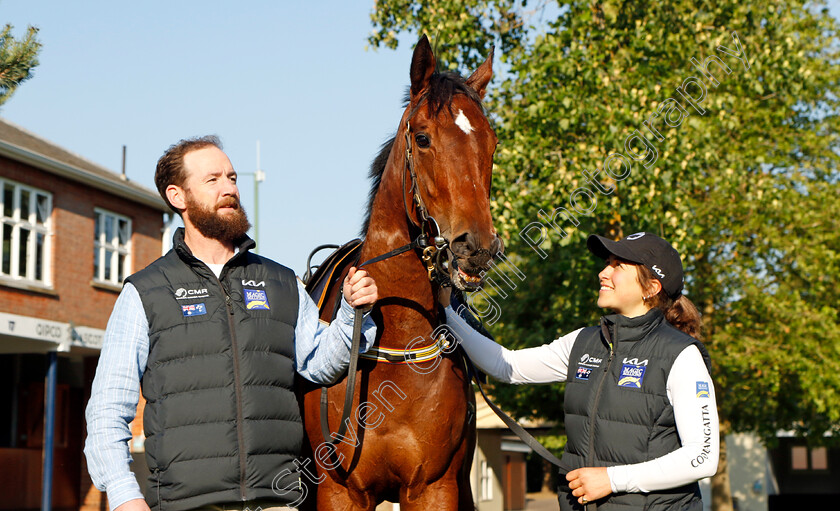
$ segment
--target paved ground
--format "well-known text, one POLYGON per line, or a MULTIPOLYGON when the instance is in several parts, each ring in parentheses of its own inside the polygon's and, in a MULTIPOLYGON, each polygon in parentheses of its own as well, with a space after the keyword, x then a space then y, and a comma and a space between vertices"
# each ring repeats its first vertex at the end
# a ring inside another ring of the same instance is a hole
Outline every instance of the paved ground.
POLYGON ((550 492, 552 493, 527 493, 525 511, 555 511, 559 510, 559 506, 556 493, 550 492))
MULTIPOLYGON (((528 493, 526 499, 526 504, 523 511, 559 511, 559 506, 556 493, 528 493)), ((383 503, 376 507, 377 511, 392 511, 395 507, 390 503, 383 503)))

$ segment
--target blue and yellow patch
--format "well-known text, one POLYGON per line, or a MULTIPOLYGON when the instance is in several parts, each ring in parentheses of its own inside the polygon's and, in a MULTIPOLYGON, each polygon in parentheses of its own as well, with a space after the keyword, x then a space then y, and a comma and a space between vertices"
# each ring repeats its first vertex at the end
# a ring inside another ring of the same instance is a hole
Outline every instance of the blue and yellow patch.
POLYGON ((181 305, 182 312, 184 317, 192 316, 205 315, 206 313, 206 308, 205 303, 199 303, 195 304, 181 305))
POLYGON ((618 387, 641 388, 646 367, 632 364, 624 364, 622 367, 618 382, 618 387))
POLYGON ((251 310, 270 310, 270 308, 266 292, 263 290, 243 289, 243 293, 245 300, 246 309, 251 310))
POLYGON ((696 381, 696 397, 701 398, 710 398, 710 386, 708 382, 702 381, 696 381))

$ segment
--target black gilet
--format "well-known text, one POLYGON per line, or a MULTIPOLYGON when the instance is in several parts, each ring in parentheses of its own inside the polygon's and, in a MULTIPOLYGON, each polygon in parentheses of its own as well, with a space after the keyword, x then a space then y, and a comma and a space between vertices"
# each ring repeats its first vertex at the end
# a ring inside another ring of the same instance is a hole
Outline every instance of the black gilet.
MULTIPOLYGON (((583 467, 600 467, 640 463, 660 457, 680 448, 673 409, 665 392, 668 375, 677 356, 689 345, 696 344, 709 367, 708 355, 702 343, 671 326, 657 308, 642 316, 631 319, 618 314, 602 317, 600 326, 585 328, 578 335, 571 351, 565 393, 565 422, 568 439, 562 459, 564 466, 560 479, 564 483, 566 472, 583 467)), ((612 494, 596 503, 598 511, 661 510, 702 510, 699 487, 696 482, 677 488, 646 493, 624 493, 612 494)), ((561 484, 559 491, 560 506, 563 511, 583 509, 569 491, 568 486, 561 484)))
POLYGON ((219 278, 191 253, 184 241, 183 229, 176 230, 171 251, 128 279, 139 292, 149 325, 149 357, 141 385, 145 399, 144 424, 146 457, 151 474, 145 499, 153 510, 180 511, 211 504, 260 499, 276 500, 280 506, 300 497, 299 477, 293 462, 300 452, 304 432, 294 390, 294 333, 298 311, 297 280, 292 270, 249 252, 255 243, 245 236, 238 245, 238 253, 224 266, 219 278))

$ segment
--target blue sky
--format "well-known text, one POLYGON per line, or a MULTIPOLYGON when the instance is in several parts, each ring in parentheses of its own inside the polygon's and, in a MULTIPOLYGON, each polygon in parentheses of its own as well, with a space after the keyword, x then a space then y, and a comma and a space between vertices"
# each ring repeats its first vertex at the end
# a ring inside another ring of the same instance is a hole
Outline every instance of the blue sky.
MULTIPOLYGON (((309 250, 322 243, 341 243, 357 236, 369 187, 367 176, 368 166, 384 140, 394 133, 401 113, 401 100, 408 82, 413 36, 403 37, 399 50, 366 50, 373 0, 330 1, 326 2, 183 0, 129 2, 97 0, 78 2, 35 0, 0 0, 0 23, 15 24, 15 36, 23 35, 28 24, 38 26, 43 47, 35 73, 0 110, 0 116, 118 173, 121 165, 122 145, 127 145, 127 176, 153 189, 154 165, 165 148, 182 138, 213 133, 219 135, 236 169, 243 174, 256 168, 256 140, 261 141, 261 165, 268 179, 260 185, 260 241, 257 251, 303 273, 309 250)), ((244 175, 240 182, 242 201, 254 221, 253 177, 244 175)), ((827 2, 835 18, 840 14, 840 0, 827 2)))
MULTIPOLYGON (((401 100, 409 80, 412 37, 398 50, 365 50, 373 1, 292 2, 152 1, 137 2, 87 1, 0 0, 0 23, 13 23, 15 36, 23 35, 27 25, 38 26, 43 47, 34 76, 0 109, 2 117, 107 168, 120 172, 123 144, 127 145, 127 173, 129 178, 153 189, 154 165, 164 149, 181 138, 212 133, 219 135, 237 171, 253 172, 256 166, 256 140, 261 142, 261 166, 268 176, 260 186, 260 253, 277 260, 302 274, 309 250, 322 243, 341 243, 357 236, 369 187, 367 177, 368 166, 383 141, 393 134, 402 112, 401 100)), ((253 223, 253 178, 245 175, 240 182, 242 200, 253 223)))

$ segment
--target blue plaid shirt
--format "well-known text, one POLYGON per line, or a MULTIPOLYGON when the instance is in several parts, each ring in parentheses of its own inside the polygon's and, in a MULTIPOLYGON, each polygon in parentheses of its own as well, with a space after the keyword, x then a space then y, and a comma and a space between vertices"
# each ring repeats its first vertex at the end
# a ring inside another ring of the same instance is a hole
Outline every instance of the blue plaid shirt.
MULTIPOLYGON (((132 284, 126 283, 116 302, 108 323, 86 415, 88 435, 84 449, 91 478, 99 491, 106 491, 111 510, 132 499, 142 499, 143 495, 129 465, 132 460, 128 443, 131 438, 129 423, 134 419, 140 391, 140 382, 146 367, 149 350, 148 323, 139 294, 132 284)), ((354 310, 343 298, 338 316, 329 326, 320 321, 317 306, 306 292, 302 283, 298 280, 299 308, 295 334, 295 360, 297 373, 316 383, 332 383, 346 371, 348 365, 354 318, 354 310)), ((360 352, 365 352, 374 343, 377 328, 370 317, 366 317, 363 326, 360 352)))

